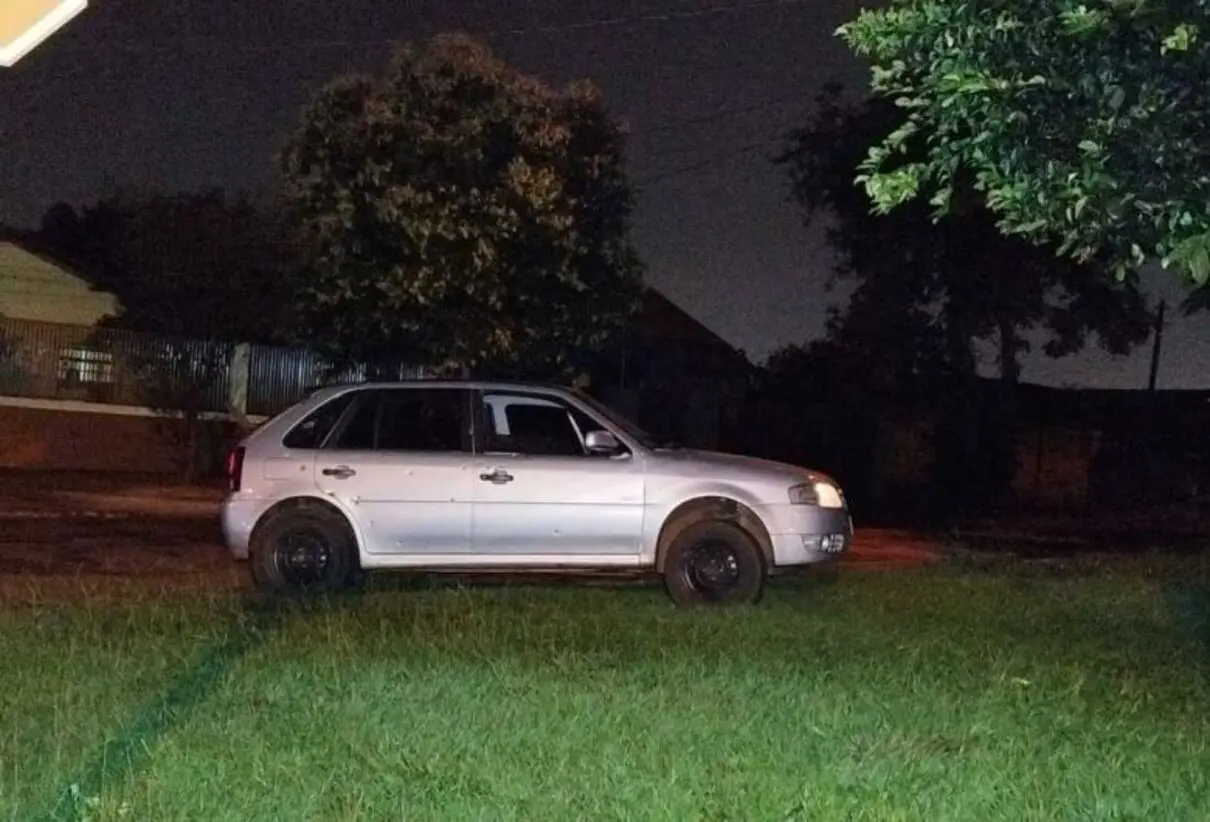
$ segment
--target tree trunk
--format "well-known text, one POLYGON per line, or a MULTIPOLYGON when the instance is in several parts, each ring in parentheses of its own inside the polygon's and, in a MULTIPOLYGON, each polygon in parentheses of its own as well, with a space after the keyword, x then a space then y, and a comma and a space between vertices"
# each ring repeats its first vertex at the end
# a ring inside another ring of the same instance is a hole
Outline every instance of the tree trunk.
POLYGON ((1018 352, 1020 341, 1015 324, 1011 317, 1002 314, 997 319, 999 343, 999 364, 1001 384, 1002 389, 1014 389, 1020 378, 1020 366, 1018 360, 1018 352))
POLYGON ((996 412, 991 422, 989 434, 989 456, 994 462, 991 473, 992 484, 991 491, 997 499, 1002 499, 1011 495, 1012 485, 1017 469, 1016 441, 1019 422, 1017 390, 1020 380, 1020 366, 1018 358, 1020 341, 1016 325, 1012 318, 1002 314, 997 319, 1000 348, 999 357, 1000 379, 996 412))
POLYGON ((951 296, 945 307, 946 346, 953 380, 953 389, 937 403, 938 418, 933 438, 934 450, 932 489, 935 496, 934 513, 946 520, 964 515, 977 498, 979 468, 977 410, 979 402, 976 363, 973 348, 973 333, 968 324, 969 312, 951 296))

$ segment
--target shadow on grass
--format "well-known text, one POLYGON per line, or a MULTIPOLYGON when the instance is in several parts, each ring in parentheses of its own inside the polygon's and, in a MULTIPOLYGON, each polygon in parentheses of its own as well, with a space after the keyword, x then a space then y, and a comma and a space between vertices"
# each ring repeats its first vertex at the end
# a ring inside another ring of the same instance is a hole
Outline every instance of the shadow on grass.
POLYGON ((1170 614, 1180 628, 1195 637, 1201 649, 1203 662, 1210 663, 1210 581, 1195 578, 1191 580, 1174 580, 1164 586, 1164 597, 1170 614))
MULTIPOLYGON (((458 571, 436 572, 381 571, 369 575, 359 592, 407 592, 464 589, 470 590, 511 588, 516 589, 600 589, 664 591, 664 582, 660 575, 650 572, 616 571, 594 572, 464 572, 458 571)), ((803 591, 829 588, 836 585, 844 571, 836 566, 785 570, 770 577, 767 582, 768 592, 803 591)))
POLYGON ((362 591, 395 592, 435 591, 455 589, 546 588, 658 588, 663 584, 657 576, 620 572, 601 573, 537 572, 477 572, 463 571, 433 572, 379 571, 369 575, 362 591))
POLYGON ((137 770, 148 758, 155 742, 206 698, 229 672, 252 651, 261 646, 280 628, 289 613, 316 606, 292 601, 251 597, 246 600, 243 613, 224 640, 204 650, 196 662, 174 679, 149 703, 140 708, 111 740, 93 752, 76 773, 66 780, 66 786, 47 801, 44 810, 31 818, 46 821, 77 820, 86 815, 84 804, 101 795, 106 788, 137 770))
POLYGON ((1210 558, 1203 553, 1194 555, 1163 551, 1130 555, 1092 552, 1034 559, 1021 556, 971 553, 952 558, 949 565, 966 573, 997 575, 1010 580, 1018 586, 1025 586, 1038 581, 1085 578, 1118 575, 1150 580, 1157 584, 1165 614, 1180 633, 1194 639, 1201 652, 1202 661, 1210 664, 1210 558))

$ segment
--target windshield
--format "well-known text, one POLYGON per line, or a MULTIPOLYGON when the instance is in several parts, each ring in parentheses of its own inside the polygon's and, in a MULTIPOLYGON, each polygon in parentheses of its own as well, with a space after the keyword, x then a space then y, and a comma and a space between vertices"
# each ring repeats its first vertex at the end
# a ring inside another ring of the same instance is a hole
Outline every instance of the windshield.
POLYGON ((598 415, 603 418, 627 436, 639 443, 643 447, 649 449, 657 449, 658 445, 654 438, 634 422, 628 419, 615 410, 605 405, 581 390, 574 388, 573 393, 577 399, 598 415))

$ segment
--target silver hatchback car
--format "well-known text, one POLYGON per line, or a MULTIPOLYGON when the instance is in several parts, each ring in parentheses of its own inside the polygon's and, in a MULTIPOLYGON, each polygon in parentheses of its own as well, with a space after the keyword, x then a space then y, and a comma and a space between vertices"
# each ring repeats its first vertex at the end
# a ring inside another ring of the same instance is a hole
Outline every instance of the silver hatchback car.
POLYGON ((579 391, 544 385, 465 381, 418 381, 323 388, 253 431, 228 457, 230 491, 221 510, 227 548, 236 559, 249 560, 256 584, 269 591, 326 591, 348 586, 368 570, 397 569, 433 571, 636 570, 662 573, 669 594, 678 605, 748 603, 759 600, 768 574, 833 558, 850 547, 853 525, 841 489, 828 477, 800 467, 720 453, 660 447, 638 426, 579 391))

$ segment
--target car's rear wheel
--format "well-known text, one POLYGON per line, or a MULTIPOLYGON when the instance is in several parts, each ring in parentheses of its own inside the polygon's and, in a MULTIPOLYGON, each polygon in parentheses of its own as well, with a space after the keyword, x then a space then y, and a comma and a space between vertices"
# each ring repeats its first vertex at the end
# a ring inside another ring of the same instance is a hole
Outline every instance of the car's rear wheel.
POLYGON ((759 601, 763 592, 766 575, 765 561, 760 548, 747 532, 735 524, 724 521, 703 521, 690 526, 677 535, 668 549, 664 565, 665 585, 670 596, 679 606, 752 604, 759 601))
POLYGON ((337 512, 319 503, 300 501, 270 514, 268 519, 254 531, 250 547, 252 576, 257 587, 264 592, 299 594, 332 592, 349 587, 359 575, 360 571, 355 540, 347 521, 337 512))

